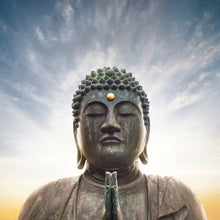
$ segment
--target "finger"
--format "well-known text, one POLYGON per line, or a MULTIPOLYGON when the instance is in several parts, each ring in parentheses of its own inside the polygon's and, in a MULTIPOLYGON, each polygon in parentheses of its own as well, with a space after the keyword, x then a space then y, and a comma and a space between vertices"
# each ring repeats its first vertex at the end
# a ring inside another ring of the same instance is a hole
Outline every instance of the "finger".
POLYGON ((118 192, 118 189, 115 184, 111 189, 112 205, 112 220, 121 220, 123 219, 122 214, 120 207, 118 192))
POLYGON ((105 186, 106 188, 110 188, 112 185, 112 173, 111 173, 107 171, 105 174, 105 186))
POLYGON ((119 201, 118 190, 117 174, 117 172, 113 172, 112 175, 112 179, 113 185, 111 189, 111 193, 112 205, 112 210, 115 216, 116 214, 117 216, 118 209, 120 209, 119 201))
POLYGON ((112 210, 115 214, 117 210, 118 205, 119 207, 118 195, 117 190, 115 186, 114 185, 111 189, 111 199, 112 205, 111 203, 112 207, 112 210))
POLYGON ((114 199, 118 199, 118 186, 117 176, 117 172, 116 171, 112 173, 112 178, 113 190, 114 194, 112 198, 114 199), (115 198, 116 196, 117 198, 115 198))
POLYGON ((112 174, 110 172, 106 172, 105 177, 105 192, 104 197, 105 195, 104 201, 105 199, 104 215, 106 219, 110 219, 111 215, 112 204, 111 199, 111 192, 112 178, 112 174))
POLYGON ((115 170, 112 174, 112 185, 117 187, 118 188, 117 176, 117 172, 115 170))

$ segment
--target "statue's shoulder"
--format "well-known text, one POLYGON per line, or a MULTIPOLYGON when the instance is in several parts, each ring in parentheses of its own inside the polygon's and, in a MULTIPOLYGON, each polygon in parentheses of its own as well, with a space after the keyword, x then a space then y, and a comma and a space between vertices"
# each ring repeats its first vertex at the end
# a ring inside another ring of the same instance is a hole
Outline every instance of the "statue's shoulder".
POLYGON ((164 177, 152 175, 147 176, 148 188, 148 197, 150 204, 150 209, 154 210, 158 217, 162 219, 169 219, 169 216, 174 215, 177 219, 198 220, 205 220, 206 216, 203 208, 199 199, 193 191, 186 185, 180 181, 175 179, 176 178, 166 176, 164 177))
POLYGON ((61 215, 66 203, 68 200, 70 196, 76 187, 79 177, 68 177, 70 178, 66 178, 60 179, 56 181, 51 182, 41 187, 30 195, 23 206, 19 214, 18 220, 31 220, 35 219, 39 220, 54 219, 59 219, 60 214, 61 215))

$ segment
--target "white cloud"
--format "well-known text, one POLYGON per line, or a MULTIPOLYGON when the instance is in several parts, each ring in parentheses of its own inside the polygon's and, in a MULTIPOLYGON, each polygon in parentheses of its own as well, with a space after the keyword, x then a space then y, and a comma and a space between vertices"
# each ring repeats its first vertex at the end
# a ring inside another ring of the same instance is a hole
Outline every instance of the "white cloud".
POLYGON ((176 95, 174 99, 169 105, 169 110, 177 110, 186 107, 195 103, 202 99, 205 95, 205 91, 202 84, 198 82, 204 79, 207 75, 201 74, 198 81, 191 81, 182 92, 176 95), (196 88, 200 87, 200 89, 199 90, 196 88))
POLYGON ((218 72, 217 74, 216 72, 216 77, 218 77, 219 79, 220 75, 220 72, 218 72))
POLYGON ((3 25, 3 30, 6 31, 7 30, 7 26, 5 25, 3 25))
POLYGON ((211 73, 209 72, 205 72, 207 73, 203 73, 199 75, 199 80, 202 81, 206 79, 207 77, 211 75, 211 73))
POLYGON ((210 12, 206 11, 204 11, 203 16, 204 16, 204 20, 207 21, 209 21, 211 18, 210 12))
POLYGON ((59 35, 62 42, 70 42, 75 36, 73 35, 77 32, 75 31, 74 14, 74 10, 71 5, 67 2, 68 3, 65 3, 61 1, 57 1, 56 6, 55 4, 55 8, 57 12, 57 13, 61 15, 64 21, 64 23, 60 28, 59 35))
POLYGON ((185 107, 186 107, 202 99, 203 95, 202 93, 192 94, 188 94, 185 92, 183 92, 183 93, 179 95, 176 97, 175 97, 174 101, 170 104, 169 109, 177 110, 182 108, 185 107))
POLYGON ((198 86, 198 83, 194 81, 193 81, 189 83, 188 86, 188 90, 190 90, 198 86))
POLYGON ((38 39, 43 42, 45 41, 45 38, 43 33, 39 26, 35 29, 38 39))
MULTIPOLYGON (((12 87, 15 89, 21 94, 28 96, 32 101, 34 101, 38 102, 42 104, 48 104, 49 100, 45 97, 43 97, 39 95, 38 94, 36 90, 36 87, 32 84, 33 85, 29 84, 23 85, 19 82, 15 82, 17 83, 9 83, 11 86, 12 87)), ((22 101, 21 99, 20 101, 22 101)))
POLYGON ((64 20, 67 25, 71 23, 72 21, 73 23, 74 9, 72 7, 69 3, 65 3, 61 1, 57 1, 55 8, 56 8, 57 12, 61 14, 64 20))
POLYGON ((35 29, 37 36, 37 37, 41 42, 43 45, 47 45, 47 47, 49 42, 53 42, 58 40, 56 36, 54 36, 54 34, 50 31, 49 27, 44 24, 45 26, 45 33, 43 32, 39 26, 35 29))

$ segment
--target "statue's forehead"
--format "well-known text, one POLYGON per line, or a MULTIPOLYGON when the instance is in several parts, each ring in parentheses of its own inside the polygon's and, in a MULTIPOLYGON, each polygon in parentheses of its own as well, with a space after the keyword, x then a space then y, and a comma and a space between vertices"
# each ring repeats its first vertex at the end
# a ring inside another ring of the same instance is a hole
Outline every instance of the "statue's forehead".
POLYGON ((108 107, 113 107, 119 103, 122 102, 127 101, 133 103, 141 112, 141 104, 139 96, 134 92, 131 90, 118 90, 120 89, 113 90, 109 89, 111 90, 92 90, 85 94, 81 102, 81 110, 82 110, 89 104, 93 102, 101 102, 107 106, 108 107), (113 93, 114 94, 114 98, 113 100, 109 100, 107 97, 107 96, 109 93, 113 93))

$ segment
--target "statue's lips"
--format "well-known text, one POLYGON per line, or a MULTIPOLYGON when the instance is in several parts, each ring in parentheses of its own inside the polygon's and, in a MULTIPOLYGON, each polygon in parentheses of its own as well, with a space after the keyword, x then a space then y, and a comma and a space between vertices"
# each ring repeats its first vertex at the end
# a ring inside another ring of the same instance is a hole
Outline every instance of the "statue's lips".
POLYGON ((109 136, 102 138, 100 142, 103 144, 121 144, 122 142, 120 139, 114 136, 109 136))

